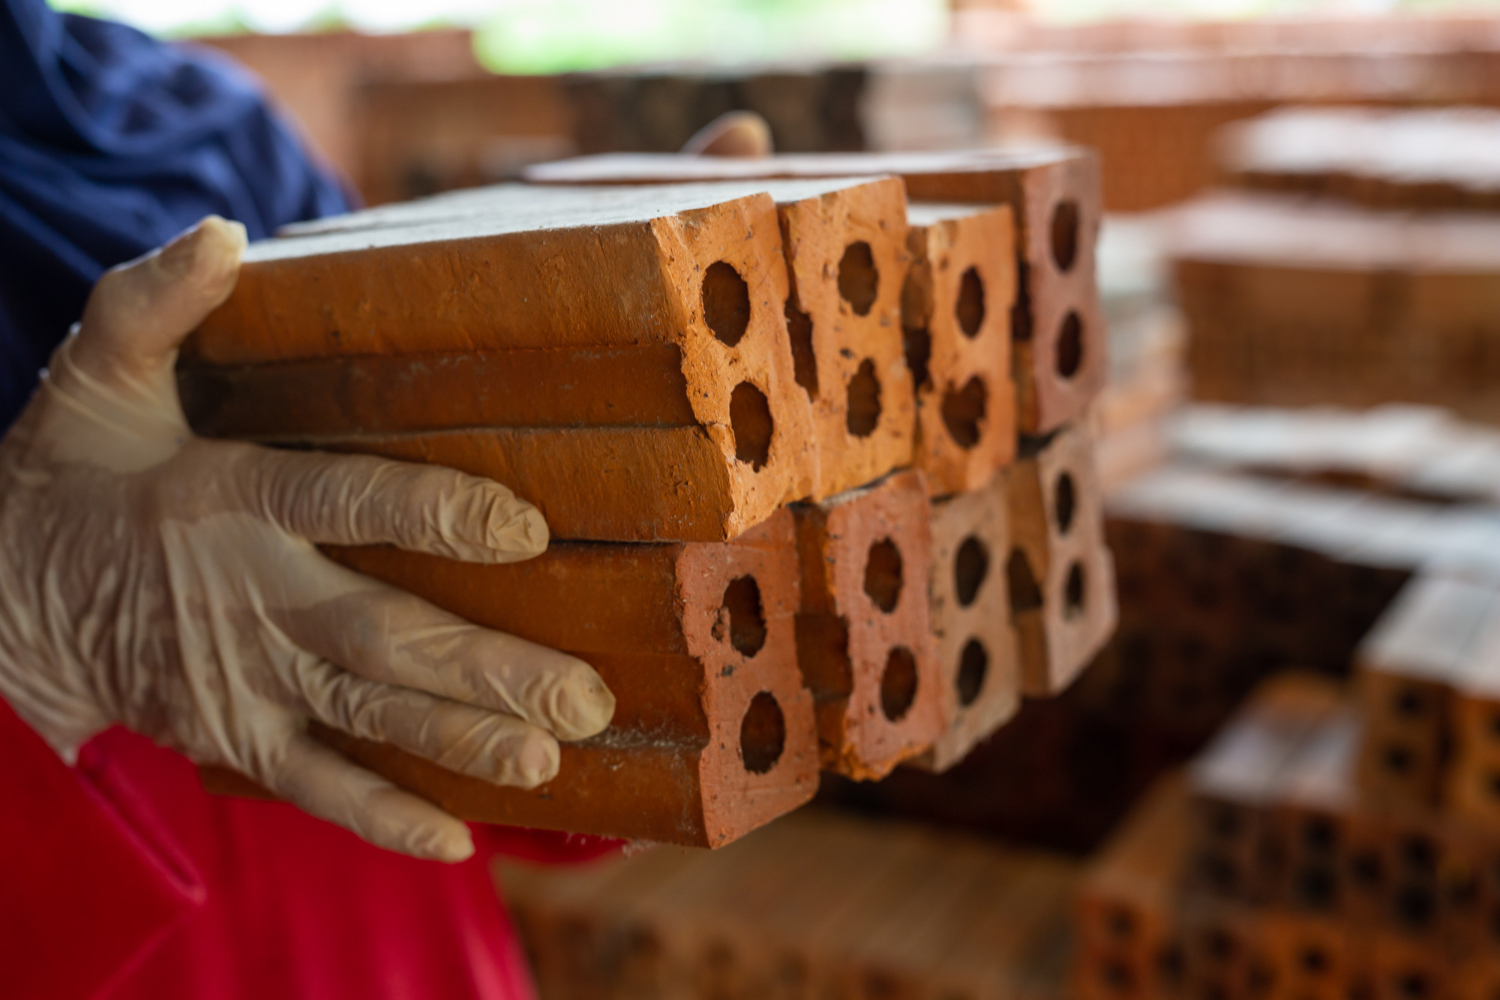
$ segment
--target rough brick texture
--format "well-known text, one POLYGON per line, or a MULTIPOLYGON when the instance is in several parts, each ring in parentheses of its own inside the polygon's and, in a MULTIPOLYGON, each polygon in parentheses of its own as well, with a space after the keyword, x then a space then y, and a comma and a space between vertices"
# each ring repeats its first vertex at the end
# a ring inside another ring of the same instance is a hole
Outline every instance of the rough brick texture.
POLYGON ((934 496, 985 488, 996 470, 1013 460, 1016 443, 1014 382, 1011 375, 1009 325, 1015 294, 1013 215, 1008 206, 988 207, 922 203, 908 206, 907 250, 911 261, 902 294, 902 326, 907 362, 916 386, 917 412, 914 464, 924 471, 934 496))
POLYGON ((797 671, 795 629, 799 585, 792 515, 782 512, 732 543, 625 545, 555 543, 544 555, 522 563, 483 567, 384 548, 330 548, 333 558, 359 571, 399 586, 471 621, 575 654, 592 665, 616 695, 617 708, 609 729, 596 738, 562 745, 560 773, 554 780, 534 790, 508 789, 451 772, 399 750, 318 727, 319 736, 357 761, 468 820, 709 847, 722 845, 809 800, 817 788, 818 752, 812 701, 797 671))
POLYGON ((1011 620, 1005 561, 1011 549, 1005 475, 996 473, 985 488, 934 501, 932 517, 932 565, 929 583, 930 610, 937 660, 952 721, 932 747, 913 762, 918 766, 942 772, 964 758, 970 749, 1010 719, 1020 706, 1020 683, 1017 638, 1011 620))
POLYGON ((556 537, 608 540, 721 540, 761 521, 782 502, 808 494, 815 472, 807 399, 795 381, 784 316, 787 283, 774 204, 763 194, 732 198, 697 187, 593 191, 501 186, 322 221, 250 248, 235 294, 206 321, 184 350, 185 394, 202 427, 212 433, 448 462, 500 480, 542 508, 556 537))
POLYGON ((947 727, 948 686, 933 647, 926 587, 931 563, 930 506, 922 474, 908 470, 821 503, 795 505, 801 571, 802 603, 797 618, 798 655, 804 678, 815 700, 823 767, 858 779, 879 778, 901 761, 925 751, 947 727))
POLYGON ((1007 474, 1012 543, 1006 566, 1014 624, 1019 637, 1022 687, 1028 695, 1052 695, 1066 687, 1100 650, 1114 630, 1118 616, 1113 562, 1104 537, 1102 500, 1093 463, 1093 438, 1085 422, 1033 443, 1007 474))
POLYGON ((1012 322, 1013 368, 1018 400, 1018 424, 1023 433, 1038 434, 1052 431, 1080 415, 1101 389, 1107 377, 1107 338, 1101 315, 1095 275, 1095 246, 1100 218, 1100 176, 1097 158, 1087 150, 1067 148, 1002 154, 979 152, 780 156, 762 160, 710 161, 688 157, 631 155, 589 157, 530 168, 527 178, 540 183, 606 183, 639 184, 717 178, 843 176, 889 174, 901 176, 912 201, 1006 204, 1012 208, 1016 229, 1018 288, 1012 322))

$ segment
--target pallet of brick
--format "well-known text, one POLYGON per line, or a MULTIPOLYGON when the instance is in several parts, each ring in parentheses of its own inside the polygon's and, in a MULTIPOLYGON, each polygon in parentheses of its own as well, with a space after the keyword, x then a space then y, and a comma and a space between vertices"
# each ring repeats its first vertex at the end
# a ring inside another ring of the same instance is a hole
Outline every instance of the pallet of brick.
MULTIPOLYGON (((769 193, 776 203, 788 285, 781 287, 784 340, 790 351, 793 378, 813 417, 813 483, 802 494, 822 499, 871 481, 896 467, 911 464, 915 404, 911 376, 904 363, 900 325, 901 285, 897 276, 905 274, 905 201, 900 183, 890 178, 734 182, 694 188, 726 201, 769 193)), ((300 225, 289 231, 299 234, 370 231, 435 219, 458 219, 493 210, 490 192, 459 192, 426 201, 300 225)), ((730 274, 703 274, 704 287, 743 296, 730 274)), ((718 339, 738 340, 738 327, 718 339)), ((782 316, 761 317, 768 326, 782 316)), ((723 322, 744 320, 737 312, 723 322)), ((555 191, 539 188, 544 199, 555 191)))
POLYGON ((1479 106, 1411 109, 1313 106, 1281 109, 1228 127, 1219 139, 1219 159, 1230 183, 1247 188, 1341 198, 1374 207, 1425 210, 1500 210, 1500 112, 1479 106))
POLYGON ((1013 622, 1004 560, 1012 549, 1006 473, 996 474, 985 488, 932 501, 932 559, 928 585, 932 636, 949 725, 929 750, 913 761, 918 766, 938 772, 949 769, 1012 717, 1019 708, 1021 684, 1018 640, 1013 622))
POLYGON ((1015 386, 1011 375, 1009 321, 1015 297, 1014 234, 1009 207, 969 206, 920 203, 909 206, 906 244, 910 261, 901 296, 901 320, 906 360, 916 389, 915 465, 923 470, 935 497, 982 488, 1015 457, 1015 386))
POLYGON ((594 668, 616 696, 616 711, 607 730, 588 740, 562 744, 558 777, 532 790, 495 786, 398 749, 318 726, 314 734, 359 763, 465 820, 717 848, 808 801, 816 791, 819 756, 813 702, 798 673, 795 632, 799 590, 795 530, 791 515, 785 510, 731 543, 617 544, 557 542, 536 559, 504 565, 469 564, 382 547, 330 547, 327 554, 352 570, 394 584, 474 623, 577 655, 594 668))
POLYGON ((1050 695, 1062 690, 1088 665, 1114 631, 1118 618, 1114 565, 1103 532, 1104 505, 1093 463, 1093 439, 1086 421, 1058 432, 1048 439, 1025 439, 1022 456, 1006 475, 1012 546, 1005 563, 1013 623, 1018 635, 1022 689, 1029 695, 1050 695))
POLYGON ((815 810, 789 817, 720 852, 688 854, 662 849, 607 866, 553 871, 509 862, 497 867, 497 878, 535 963, 540 992, 550 1000, 600 1000, 641 996, 707 997, 893 995, 914 997, 1051 998, 1062 995, 1070 942, 1066 905, 1076 866, 1052 855, 1009 849, 971 838, 815 810))
POLYGON ((1189 329, 1189 357, 1197 399, 1286 406, 1324 404, 1362 407, 1392 401, 1438 404, 1471 418, 1492 421, 1500 414, 1494 393, 1500 261, 1500 216, 1482 213, 1401 213, 1273 195, 1223 194, 1203 198, 1176 213, 1167 239, 1177 290, 1189 329))
POLYGON ((530 181, 549 184, 644 184, 691 180, 891 174, 901 176, 912 202, 1007 204, 1015 220, 1018 283, 1011 324, 1013 369, 1018 401, 1017 423, 1022 433, 1045 434, 1078 417, 1098 394, 1107 375, 1107 338, 1099 309, 1094 253, 1100 218, 1098 161, 1087 149, 1066 148, 1007 153, 977 152, 887 154, 852 156, 779 156, 756 160, 714 161, 682 156, 627 155, 587 157, 534 167, 525 174, 530 181))
MULTIPOLYGON (((764 520, 778 505, 812 491, 815 470, 806 393, 797 385, 783 311, 787 290, 775 205, 763 192, 732 195, 702 187, 591 191, 502 186, 342 217, 249 248, 234 295, 204 322, 185 348, 181 381, 191 421, 206 434, 439 463, 503 482, 543 511, 554 537, 618 541, 724 540, 764 520)), ((863 185, 822 184, 832 195, 863 185)))
POLYGON ((925 752, 949 726, 953 705, 933 641, 927 588, 932 558, 931 507, 922 473, 904 470, 879 482, 818 503, 793 506, 801 570, 801 607, 796 616, 797 653, 804 680, 814 699, 823 767, 860 780, 881 777, 902 761, 925 752))

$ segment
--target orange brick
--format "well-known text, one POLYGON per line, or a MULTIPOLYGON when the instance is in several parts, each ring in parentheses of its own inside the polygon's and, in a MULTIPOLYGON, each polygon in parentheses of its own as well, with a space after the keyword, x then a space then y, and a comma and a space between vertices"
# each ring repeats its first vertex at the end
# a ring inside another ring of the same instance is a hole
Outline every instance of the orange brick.
POLYGON ((815 700, 823 767, 859 779, 881 777, 901 761, 925 751, 946 728, 947 684, 937 662, 931 637, 927 585, 931 561, 930 508, 925 481, 919 472, 907 471, 821 503, 795 506, 801 569, 802 603, 797 619, 798 655, 804 678, 815 700))
POLYGON ((1092 435, 1085 423, 1062 430, 1050 439, 1030 442, 1007 475, 1012 546, 1006 565, 1013 621, 1019 635, 1022 691, 1032 695, 1054 694, 1066 687, 1098 652, 1114 630, 1118 616, 1113 561, 1104 539, 1102 501, 1094 468, 1092 435))
POLYGON ((1015 386, 1010 371, 1009 319, 1015 298, 1014 233, 1010 208, 922 203, 908 206, 907 248, 911 261, 902 295, 902 324, 907 362, 917 388, 917 422, 914 464, 924 471, 934 496, 984 488, 997 470, 1015 458, 1015 386))
POLYGON ((788 291, 774 204, 764 194, 733 198, 699 188, 586 191, 501 186, 327 220, 249 249, 236 291, 184 348, 186 394, 207 430, 268 441, 448 462, 500 480, 542 508, 556 537, 610 540, 722 540, 762 520, 782 502, 808 494, 815 475, 808 402, 796 382, 783 313, 788 291), (245 366, 288 363, 287 385, 245 366), (557 398, 537 390, 539 377, 557 398))

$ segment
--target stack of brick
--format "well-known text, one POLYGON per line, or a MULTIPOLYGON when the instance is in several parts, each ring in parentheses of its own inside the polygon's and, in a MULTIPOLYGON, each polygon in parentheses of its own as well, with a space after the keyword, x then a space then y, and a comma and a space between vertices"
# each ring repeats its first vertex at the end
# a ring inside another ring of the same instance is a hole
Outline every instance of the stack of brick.
POLYGON ((625 861, 563 870, 504 863, 496 875, 532 959, 540 995, 547 1000, 618 1000, 647 996, 700 1000, 763 997, 896 996, 937 1000, 944 997, 1050 1000, 1064 996, 1070 947, 1068 902, 1076 865, 1058 856, 1025 851, 905 824, 866 820, 812 810, 788 817, 713 855, 660 848, 625 861))
POLYGON ((1052 694, 1071 680, 1113 628, 1115 593, 1089 439, 1080 416, 1102 371, 1102 331, 1090 312, 1094 218, 1086 160, 1070 154, 980 176, 978 196, 908 209, 901 179, 878 173, 635 187, 505 186, 451 194, 299 226, 249 251, 237 290, 185 347, 179 382, 192 424, 204 434, 442 464, 503 482, 543 511, 556 543, 540 559, 486 568, 381 549, 328 550, 332 557, 481 624, 575 653, 596 667, 620 700, 615 718, 602 736, 564 748, 561 776, 536 791, 486 787, 389 748, 319 732, 357 760, 467 818, 716 847, 807 800, 821 768, 864 781, 906 762, 943 770, 1013 714, 1020 692, 1052 694), (1022 367, 1032 405, 1018 418, 1011 349, 1017 324, 1036 313, 1061 332, 1051 352, 1074 359, 1067 373, 1022 367), (1045 238, 1013 227, 1017 217, 1051 220, 1045 238), (1033 294, 1017 295, 1018 270, 1033 294))
POLYGON ((1488 108, 1454 107, 1411 110, 1347 107, 1284 108, 1227 128, 1221 138, 1220 157, 1228 182, 1240 187, 1345 199, 1375 208, 1464 211, 1500 209, 1500 112, 1488 108))
POLYGON ((1495 839, 1448 815, 1384 810, 1360 797, 1355 778, 1360 736, 1359 715, 1335 684, 1290 674, 1268 685, 1192 767, 1185 778, 1162 783, 1084 874, 1079 895, 1079 941, 1074 986, 1080 998, 1343 996, 1425 998, 1488 996, 1500 981, 1500 964, 1494 960, 1494 908, 1500 900, 1495 839))

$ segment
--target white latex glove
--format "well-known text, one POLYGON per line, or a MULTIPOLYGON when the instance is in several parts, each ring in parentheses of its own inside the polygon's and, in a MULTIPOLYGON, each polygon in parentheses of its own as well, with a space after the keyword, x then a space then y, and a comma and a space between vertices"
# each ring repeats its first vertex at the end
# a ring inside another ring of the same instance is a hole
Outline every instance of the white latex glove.
POLYGON ((615 701, 594 670, 573 657, 472 624, 324 559, 314 543, 387 544, 466 561, 501 564, 542 553, 549 537, 541 513, 498 484, 449 470, 367 458, 280 451, 194 437, 182 413, 172 372, 179 343, 233 289, 245 240, 243 227, 211 217, 161 250, 106 274, 94 289, 80 325, 58 349, 36 395, 0 445, 0 695, 69 761, 89 737, 117 721, 203 763, 240 770, 280 796, 383 847, 426 858, 459 861, 474 851, 464 823, 356 765, 306 734, 308 719, 408 749, 451 769, 503 784, 532 787, 555 776, 559 739, 584 738, 605 728, 615 701))

